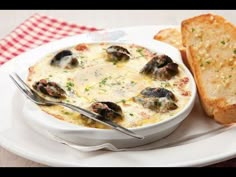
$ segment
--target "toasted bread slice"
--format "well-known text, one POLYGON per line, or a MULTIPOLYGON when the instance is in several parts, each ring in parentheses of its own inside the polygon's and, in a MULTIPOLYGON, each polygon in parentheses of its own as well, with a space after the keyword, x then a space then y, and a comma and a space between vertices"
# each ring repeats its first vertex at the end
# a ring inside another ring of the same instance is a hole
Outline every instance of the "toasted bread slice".
POLYGON ((236 123, 236 27, 221 16, 210 14, 205 14, 184 20, 181 25, 182 38, 183 44, 186 48, 188 62, 194 75, 201 101, 204 109, 206 113, 217 121, 224 124, 236 123))
POLYGON ((182 58, 184 63, 188 66, 187 60, 186 57, 186 53, 185 48, 182 44, 182 36, 180 30, 181 29, 175 28, 165 28, 167 29, 160 30, 154 37, 155 40, 158 40, 169 44, 174 46, 175 47, 181 52, 182 58))

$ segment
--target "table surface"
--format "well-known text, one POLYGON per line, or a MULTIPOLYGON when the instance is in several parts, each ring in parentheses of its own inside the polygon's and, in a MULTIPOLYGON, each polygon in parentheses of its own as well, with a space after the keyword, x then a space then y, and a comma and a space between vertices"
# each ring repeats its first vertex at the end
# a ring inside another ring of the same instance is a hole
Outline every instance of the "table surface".
MULTIPOLYGON (((0 33, 0 39, 5 36, 26 19, 30 16, 35 13, 39 13, 51 16, 60 19, 75 23, 92 27, 103 28, 109 28, 130 26, 149 25, 180 25, 182 20, 192 16, 204 13, 212 12, 223 16, 230 21, 236 25, 236 10, 55 10, 57 11, 49 10, 0 10, 0 20, 1 24, 0 33)), ((0 147, 0 166, 5 167, 9 166, 20 167, 41 167, 45 165, 43 165, 23 158, 11 153, 4 149, 5 148, 0 147)), ((224 166, 231 167, 236 167, 236 158, 227 161, 212 165, 210 167, 220 167, 224 166)))

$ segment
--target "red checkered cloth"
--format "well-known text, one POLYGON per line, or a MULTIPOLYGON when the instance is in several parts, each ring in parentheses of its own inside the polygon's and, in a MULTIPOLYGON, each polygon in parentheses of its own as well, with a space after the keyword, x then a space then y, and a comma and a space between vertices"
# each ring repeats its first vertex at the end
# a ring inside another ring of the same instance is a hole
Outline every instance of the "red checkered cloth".
POLYGON ((6 62, 11 59, 28 50, 49 42, 60 39, 65 37, 88 32, 96 31, 97 29, 93 27, 80 26, 80 25, 69 23, 50 17, 43 15, 35 14, 29 18, 21 24, 14 30, 4 38, 5 39, 0 40, 0 66, 6 62))

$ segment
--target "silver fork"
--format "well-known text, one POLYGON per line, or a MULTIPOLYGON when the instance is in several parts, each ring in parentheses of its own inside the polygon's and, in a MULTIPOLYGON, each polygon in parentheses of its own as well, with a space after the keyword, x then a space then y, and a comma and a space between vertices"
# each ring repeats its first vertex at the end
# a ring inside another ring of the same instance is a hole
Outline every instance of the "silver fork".
POLYGON ((37 92, 32 89, 15 73, 9 75, 15 84, 24 95, 30 100, 35 103, 39 105, 48 105, 46 106, 55 105, 60 105, 71 109, 78 112, 83 115, 91 119, 106 125, 120 132, 135 138, 140 139, 144 139, 144 137, 133 132, 115 123, 110 120, 105 118, 100 115, 90 111, 84 109, 78 106, 73 105, 71 104, 65 103, 61 101, 55 101, 47 100, 39 95, 37 92))

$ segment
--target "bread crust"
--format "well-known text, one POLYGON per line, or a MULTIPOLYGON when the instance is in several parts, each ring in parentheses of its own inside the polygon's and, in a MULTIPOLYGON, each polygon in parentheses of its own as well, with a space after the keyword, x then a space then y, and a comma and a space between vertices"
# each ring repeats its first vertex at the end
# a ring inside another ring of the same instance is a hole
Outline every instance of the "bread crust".
POLYGON ((189 66, 187 62, 186 53, 185 47, 182 44, 182 39, 181 32, 179 28, 167 28, 159 31, 154 37, 155 40, 158 40, 169 44, 177 48, 180 52, 184 63, 187 67, 189 66))
POLYGON ((224 124, 236 123, 236 89, 234 89, 232 85, 236 85, 235 71, 234 69, 236 62, 236 45, 233 44, 236 43, 236 27, 220 16, 211 14, 205 14, 184 20, 181 25, 182 40, 183 44, 186 48, 187 61, 194 76, 203 108, 207 115, 213 118, 218 122, 224 124), (203 61, 208 62, 211 64, 202 64, 203 61), (230 77, 223 78, 227 75, 230 77), (219 85, 215 85, 217 81, 219 85), (227 35, 230 39, 228 41, 227 35))

